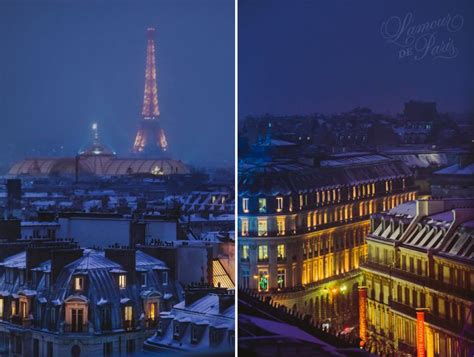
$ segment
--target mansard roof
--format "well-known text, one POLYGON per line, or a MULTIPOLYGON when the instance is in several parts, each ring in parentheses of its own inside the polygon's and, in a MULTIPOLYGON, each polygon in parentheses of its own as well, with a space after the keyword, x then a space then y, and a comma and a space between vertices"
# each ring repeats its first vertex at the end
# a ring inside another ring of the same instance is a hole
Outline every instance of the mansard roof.
POLYGON ((269 162, 260 161, 256 162, 242 162, 239 166, 239 195, 251 196, 266 195, 275 195, 279 194, 286 195, 304 192, 310 192, 320 189, 326 189, 374 182, 411 176, 411 172, 403 162, 380 155, 368 155, 363 159, 345 158, 323 161, 318 168, 291 160, 277 160, 269 162))

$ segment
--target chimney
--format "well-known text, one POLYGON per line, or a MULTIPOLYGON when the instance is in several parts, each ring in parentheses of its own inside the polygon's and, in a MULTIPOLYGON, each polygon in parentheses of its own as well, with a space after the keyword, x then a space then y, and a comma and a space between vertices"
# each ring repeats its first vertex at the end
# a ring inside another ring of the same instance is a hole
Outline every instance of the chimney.
POLYGON ((72 262, 81 258, 83 254, 83 249, 77 248, 73 248, 71 249, 67 249, 51 250, 51 284, 54 284, 61 271, 64 267, 72 262))
POLYGON ((208 287, 204 286, 198 286, 194 287, 188 287, 185 291, 185 306, 187 307, 212 292, 212 291, 213 290, 208 287))
POLYGON ((139 245, 138 249, 151 256, 164 262, 168 268, 170 268, 169 275, 170 273, 170 279, 175 279, 177 270, 177 247, 170 247, 155 245, 139 245))
POLYGON ((32 276, 31 269, 46 261, 50 259, 51 255, 51 248, 44 246, 33 246, 26 247, 26 280, 31 281, 32 276))
POLYGON ((121 265, 128 273, 127 275, 129 280, 133 283, 135 283, 136 277, 135 270, 136 272, 136 250, 131 248, 125 247, 113 247, 105 249, 105 257, 110 260, 115 262, 121 265))
POLYGON ((134 221, 133 220, 130 224, 130 230, 129 243, 130 247, 134 247, 138 244, 146 244, 145 240, 146 224, 142 222, 134 221))
POLYGON ((222 313, 230 307, 235 305, 235 295, 233 291, 228 291, 227 293, 223 293, 219 294, 219 313, 222 313))
POLYGON ((4 239, 10 242, 17 241, 20 237, 21 239, 21 221, 17 219, 9 219, 5 220, 0 220, 0 239, 4 239))

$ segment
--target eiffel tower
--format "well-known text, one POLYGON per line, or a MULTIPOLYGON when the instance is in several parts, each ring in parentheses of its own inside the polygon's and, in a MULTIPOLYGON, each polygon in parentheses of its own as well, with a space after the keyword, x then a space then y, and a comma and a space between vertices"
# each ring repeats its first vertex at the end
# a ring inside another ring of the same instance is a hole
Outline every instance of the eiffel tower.
POLYGON ((147 155, 161 155, 167 151, 168 145, 164 131, 161 127, 159 121, 160 112, 158 104, 155 55, 155 40, 154 42, 155 28, 147 28, 147 49, 146 64, 145 79, 144 96, 142 110, 142 116, 132 149, 132 153, 147 155))

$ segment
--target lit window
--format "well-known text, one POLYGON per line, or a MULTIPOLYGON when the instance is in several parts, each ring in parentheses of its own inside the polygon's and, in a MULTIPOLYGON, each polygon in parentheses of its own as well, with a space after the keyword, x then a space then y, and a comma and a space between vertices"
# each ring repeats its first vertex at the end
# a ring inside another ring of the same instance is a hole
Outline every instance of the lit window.
POLYGON ((20 301, 20 314, 23 319, 26 319, 28 315, 28 310, 27 301, 22 301, 24 300, 20 301))
POLYGON ((13 316, 17 315, 17 305, 15 300, 14 299, 11 303, 11 315, 13 316))
POLYGON ((211 199, 211 203, 215 203, 216 199, 217 199, 215 195, 212 195, 211 199))
POLYGON ((277 217, 277 225, 278 235, 284 235, 285 233, 285 217, 277 217))
POLYGON ((119 276, 119 288, 122 289, 126 288, 126 275, 122 274, 120 275, 119 276))
POLYGON ((242 209, 244 213, 248 213, 249 211, 249 199, 247 198, 243 198, 242 201, 242 209))
POLYGON ((326 196, 325 191, 323 191, 321 192, 322 200, 323 205, 325 202, 326 196))
POLYGON ((357 196, 357 191, 356 186, 353 186, 352 189, 352 198, 354 198, 354 200, 357 196))
POLYGON ((307 229, 309 230, 312 226, 312 214, 310 213, 308 213, 307 218, 307 229))
POLYGON ((259 291, 268 291, 269 287, 268 280, 268 275, 267 271, 260 271, 259 274, 259 278, 258 287, 259 291))
POLYGON ((277 284, 279 289, 285 288, 285 283, 286 285, 285 278, 286 276, 285 271, 284 269, 279 269, 277 272, 277 284))
POLYGON ((124 311, 124 320, 127 321, 132 321, 133 315, 133 310, 132 306, 125 306, 124 311))
POLYGON ((162 276, 163 285, 168 285, 168 271, 163 271, 162 276))
POLYGON ((300 210, 303 206, 303 196, 301 193, 299 196, 299 204, 300 210))
POLYGON ((249 224, 248 219, 243 219, 242 217, 241 222, 241 232, 242 236, 248 236, 249 232, 249 224))
POLYGON ((291 197, 289 197, 289 211, 292 212, 293 210, 293 198, 291 197))
POLYGON ((154 319, 156 318, 157 314, 157 303, 155 302, 151 303, 149 303, 148 314, 149 319, 155 320, 154 319))
POLYGON ((266 236, 267 234, 267 220, 265 219, 258 219, 258 236, 266 236))
POLYGON ((320 191, 316 192, 316 203, 319 204, 320 202, 320 192, 318 192, 320 191))
POLYGON ((3 319, 4 315, 4 299, 2 298, 0 298, 0 319, 3 319))
POLYGON ((77 291, 83 291, 84 287, 84 278, 82 277, 76 277, 74 280, 74 289, 77 291))
POLYGON ((244 260, 248 260, 249 258, 249 245, 243 245, 242 248, 242 259, 244 260))
POLYGON ((281 212, 283 208, 283 197, 278 197, 276 198, 277 206, 276 211, 279 212, 281 212))
POLYGON ((258 260, 260 261, 264 261, 268 260, 268 246, 266 245, 260 245, 258 248, 258 260))
POLYGON ((277 255, 278 259, 282 259, 281 260, 286 258, 286 254, 285 245, 283 244, 279 244, 277 247, 277 255))
POLYGON ((259 198, 258 202, 259 206, 258 206, 259 208, 258 209, 259 213, 265 213, 267 209, 266 202, 266 198, 259 198))

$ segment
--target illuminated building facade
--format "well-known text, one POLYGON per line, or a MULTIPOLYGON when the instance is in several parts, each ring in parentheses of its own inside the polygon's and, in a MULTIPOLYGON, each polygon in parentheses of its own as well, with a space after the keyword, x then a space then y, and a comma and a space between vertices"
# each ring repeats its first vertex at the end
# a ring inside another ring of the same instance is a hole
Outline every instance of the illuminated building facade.
POLYGON ((146 62, 145 79, 144 96, 142 110, 142 119, 140 122, 140 126, 136 135, 132 150, 134 153, 155 154, 165 152, 168 146, 165 134, 158 121, 158 118, 160 114, 158 102, 158 95, 156 75, 155 42, 154 43, 155 28, 147 28, 147 51, 146 62))
POLYGON ((436 356, 472 356, 474 349, 474 316, 473 312, 474 292, 474 199, 459 199, 419 200, 405 203, 385 213, 375 214, 371 220, 371 233, 367 236, 368 254, 367 262, 361 265, 367 287, 367 348, 371 351, 380 354, 414 355, 431 357, 436 356))
POLYGON ((370 230, 370 214, 390 209, 401 203, 415 199, 416 193, 411 172, 402 162, 378 155, 367 155, 354 158, 338 158, 321 162, 319 167, 308 166, 292 161, 279 161, 251 163, 241 163, 239 175, 239 287, 246 289, 252 289, 271 294, 273 300, 299 312, 311 315, 315 322, 331 322, 332 327, 337 328, 357 315, 358 286, 361 282, 359 266, 366 253, 365 237, 370 230))
MULTIPOLYGON (((166 263, 139 250, 123 248, 109 248, 102 251, 80 248, 67 241, 29 245, 18 252, 3 259, 0 264, 0 354, 14 356, 109 356, 139 351, 145 339, 156 331, 160 312, 168 310, 181 298, 166 263)), ((3 251, 12 249, 16 243, 12 243, 12 247, 2 246, 3 251)))

